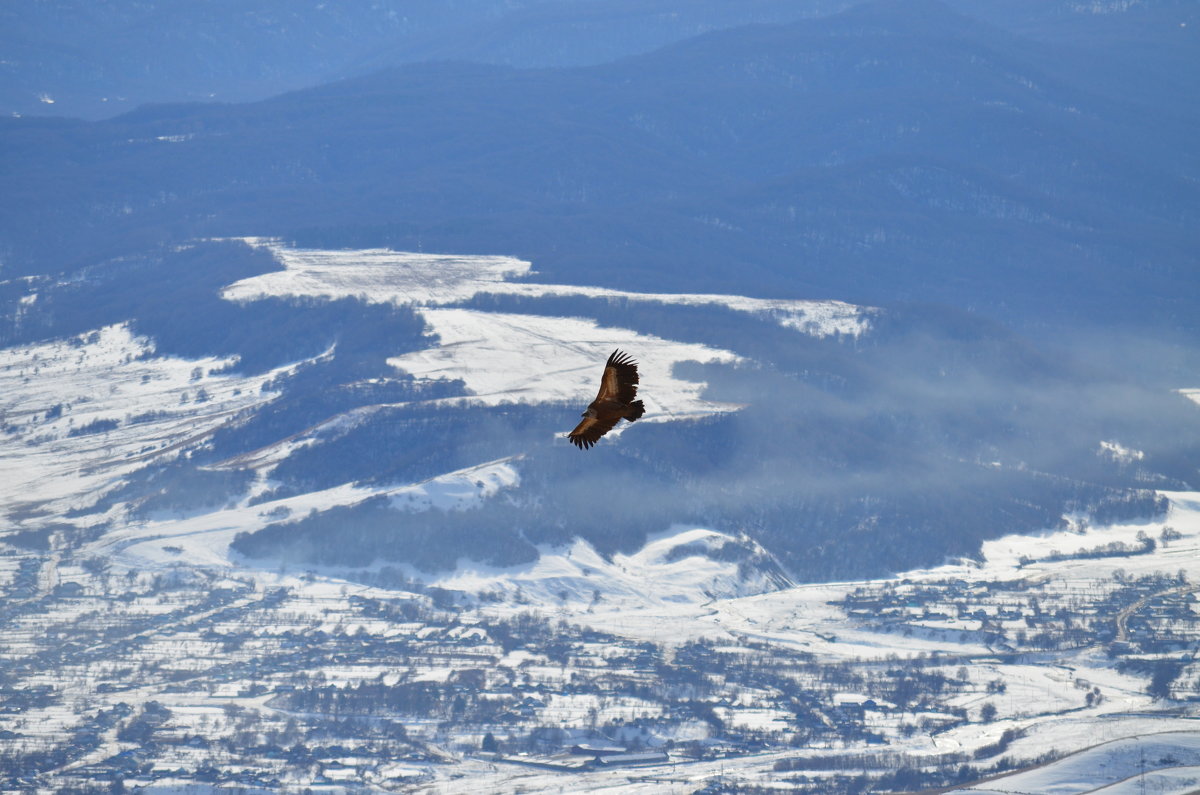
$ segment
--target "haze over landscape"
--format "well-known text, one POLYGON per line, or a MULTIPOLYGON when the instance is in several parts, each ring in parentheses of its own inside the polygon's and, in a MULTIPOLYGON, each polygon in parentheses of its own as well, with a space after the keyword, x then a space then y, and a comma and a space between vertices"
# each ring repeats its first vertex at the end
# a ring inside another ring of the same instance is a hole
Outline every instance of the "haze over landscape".
POLYGON ((0 789, 17 791, 632 792, 1194 792, 1200 785, 1200 323, 1199 7, 1180 0, 880 0, 564 0, 322 3, 61 1, 0 8, 0 665, 0 789), (564 438, 595 394, 605 358, 618 347, 638 360, 644 415, 579 451, 564 438))

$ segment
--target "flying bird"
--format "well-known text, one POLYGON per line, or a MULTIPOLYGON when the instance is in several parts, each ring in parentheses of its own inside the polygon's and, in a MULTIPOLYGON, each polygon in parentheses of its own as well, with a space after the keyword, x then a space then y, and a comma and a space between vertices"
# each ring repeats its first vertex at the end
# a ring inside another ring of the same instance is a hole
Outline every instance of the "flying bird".
POLYGON ((618 349, 611 354, 606 363, 597 396, 582 415, 583 419, 574 430, 567 435, 571 442, 581 449, 589 449, 622 418, 632 422, 644 415, 644 407, 641 400, 635 400, 639 379, 636 361, 618 349))

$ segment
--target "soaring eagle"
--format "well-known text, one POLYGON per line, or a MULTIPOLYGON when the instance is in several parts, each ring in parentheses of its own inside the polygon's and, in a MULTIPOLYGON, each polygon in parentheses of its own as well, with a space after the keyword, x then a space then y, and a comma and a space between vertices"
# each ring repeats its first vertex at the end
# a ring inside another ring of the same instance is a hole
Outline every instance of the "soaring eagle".
POLYGON ((590 448, 622 418, 632 422, 644 415, 644 407, 642 401, 634 399, 637 393, 639 379, 636 362, 626 354, 616 349, 607 360, 598 394, 582 415, 583 419, 574 430, 567 435, 571 442, 581 449, 590 448))

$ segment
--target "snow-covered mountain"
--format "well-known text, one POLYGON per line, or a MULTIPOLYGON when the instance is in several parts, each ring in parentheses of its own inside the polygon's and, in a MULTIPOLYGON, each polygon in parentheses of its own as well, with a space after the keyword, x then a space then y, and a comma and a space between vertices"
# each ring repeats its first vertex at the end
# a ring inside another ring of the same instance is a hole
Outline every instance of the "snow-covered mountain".
MULTIPOLYGON (((234 311, 255 319, 224 350, 260 344, 259 335, 275 335, 272 311, 300 326, 315 312, 338 306, 351 314, 382 305, 408 314, 421 337, 392 338, 386 325, 317 334, 302 358, 265 360, 251 373, 236 353, 195 358, 156 352, 156 339, 134 332, 155 325, 134 317, 57 341, 13 347, 4 352, 8 514, 21 532, 114 525, 108 541, 184 536, 199 560, 228 559, 224 547, 240 533, 239 554, 299 562, 367 566, 383 561, 408 563, 428 572, 453 566, 462 553, 433 541, 408 558, 387 542, 411 532, 440 532, 467 520, 478 563, 509 565, 539 557, 538 545, 569 545, 580 537, 607 554, 632 551, 679 521, 697 523, 734 537, 747 533, 793 570, 827 534, 857 524, 885 540, 896 533, 885 518, 904 498, 883 486, 881 508, 844 507, 810 462, 798 458, 781 471, 791 433, 828 463, 847 455, 889 455, 881 439, 822 440, 815 424, 863 410, 846 366, 872 348, 887 346, 872 327, 890 319, 878 310, 832 301, 761 299, 724 295, 644 293, 536 282, 530 263, 510 258, 295 249, 272 240, 194 243, 227 259, 267 252, 270 263, 257 274, 216 285, 217 305, 191 323, 208 323, 213 312, 234 311), (612 432, 596 456, 572 456, 560 437, 596 388, 601 361, 617 347, 639 358, 646 418, 612 432), (775 388, 800 379, 800 414, 781 394, 746 392, 740 381, 761 382, 782 369, 796 373, 775 388), (744 460, 742 433, 755 433, 763 420, 779 449, 756 443, 752 454, 782 456, 774 462, 744 460), (596 503, 580 489, 616 489, 626 507, 596 503), (796 346, 802 358, 762 358, 766 334, 777 351, 796 346), (338 524, 365 532, 358 545, 338 546, 338 524), (703 372, 727 381, 728 400, 704 383, 703 372), (555 515, 585 508, 592 519, 571 524, 555 515), (711 461, 697 470, 693 445, 711 448, 711 461), (814 386, 843 401, 819 409, 814 386), (712 487, 721 480, 743 484, 725 496, 712 487), (826 506, 791 513, 798 501, 814 500, 826 506), (623 480, 621 469, 644 472, 642 482, 623 480), (823 516, 833 523, 827 530, 805 526, 823 516), (641 489, 666 489, 649 503, 641 489), (753 507, 741 501, 747 492, 760 492, 753 507), (729 348, 700 341, 725 336, 729 348)), ((1029 527, 1051 526, 1067 504, 1084 513, 1108 504, 1131 515, 1159 510, 1152 501, 1108 481, 1137 463, 1151 476, 1157 458, 1092 457, 1090 480, 1045 493, 1029 527)), ((75 285, 30 287, 20 306, 52 310, 75 285)), ((196 342, 167 306, 158 327, 181 348, 196 342)), ((1030 478, 1002 461, 967 470, 1030 478)), ((1117 440, 1087 441, 1089 448, 1124 449, 1117 440)), ((1034 472, 1031 483, 1044 491, 1046 480, 1034 472)), ((941 450, 923 461, 940 468, 941 450)))
MULTIPOLYGON (((284 517, 303 517, 384 497, 397 512, 463 510, 520 487, 520 445, 498 462, 482 462, 420 481, 366 484, 353 481, 273 499, 273 471, 299 451, 323 446, 391 411, 460 407, 465 422, 476 406, 587 404, 606 355, 615 346, 639 355, 648 423, 690 420, 740 407, 703 398, 704 384, 675 374, 679 362, 736 363, 745 359, 729 351, 625 329, 603 328, 592 319, 490 311, 459 307, 482 293, 528 297, 567 296, 668 306, 718 306, 807 335, 856 337, 867 332, 872 311, 836 302, 767 300, 715 295, 661 295, 539 284, 530 280, 529 263, 502 257, 445 257, 383 251, 302 251, 269 241, 251 240, 244 245, 266 248, 283 268, 229 284, 220 294, 239 305, 272 298, 331 302, 340 299, 407 306, 423 321, 433 346, 388 357, 381 378, 410 376, 419 395, 424 382, 460 382, 461 394, 395 403, 356 405, 259 447, 198 466, 187 479, 160 484, 155 474, 183 467, 209 447, 215 432, 233 433, 259 410, 277 400, 298 371, 338 356, 337 344, 312 357, 250 375, 237 373, 238 357, 183 358, 156 354, 154 340, 132 332, 128 323, 110 325, 69 338, 4 350, 0 375, 5 381, 3 455, 6 513, 21 533, 58 532, 81 537, 94 527, 106 528, 98 550, 138 557, 166 545, 191 562, 232 563, 227 546, 235 533, 250 533, 284 517)), ((739 577, 722 586, 745 555, 712 564, 723 572, 701 591, 737 593, 739 577)), ((777 572, 761 580, 761 588, 788 582, 777 572)), ((699 539, 691 548, 702 558, 711 545, 699 539)), ((701 538, 726 539, 719 549, 740 543, 716 533, 701 538)), ((771 557, 760 548, 752 556, 771 557)))
POLYGON ((841 0, 626 0, 187 4, 107 0, 0 8, 0 103, 21 114, 0 123, 0 789, 19 791, 707 791, 1190 791, 1195 788, 1200 576, 1200 424, 1194 260, 1200 203, 1194 95, 1197 9, 1182 1, 884 0, 853 7, 841 0), (563 438, 595 393, 603 360, 618 347, 638 360, 646 416, 580 451, 563 438), (203 100, 113 112, 131 97, 203 100))
MULTIPOLYGON (((1026 789, 1073 792, 1140 778, 1179 792, 1194 780, 1195 584, 1200 577, 1200 498, 1193 492, 1145 490, 1179 476, 1158 417, 1099 432, 1114 394, 1196 419, 1192 391, 1141 394, 1090 381, 1097 403, 1077 403, 1087 433, 1077 465, 1043 473, 1011 460, 1023 447, 994 445, 942 486, 978 488, 977 506, 1003 506, 960 560, 939 549, 935 511, 920 512, 869 477, 879 458, 848 464, 838 456, 877 450, 851 424, 887 432, 881 387, 936 402, 922 423, 946 412, 931 383, 995 421, 991 392, 1003 379, 951 355, 991 345, 1061 421, 1053 385, 999 333, 976 327, 963 348, 936 325, 905 329, 898 312, 831 302, 638 293, 538 283, 519 259, 303 249, 257 240, 209 243, 172 255, 230 262, 198 314, 177 297, 170 310, 0 352, 4 534, 0 570, 4 728, 0 773, 14 786, 68 786, 104 780, 152 791, 211 786, 316 787, 330 791, 512 789, 795 787, 813 793, 866 781, 879 788, 965 785, 964 793, 1026 789), (560 438, 594 388, 602 358, 617 345, 639 356, 648 415, 583 455, 560 438), (819 557, 821 544, 859 567, 878 566, 877 549, 899 542, 930 565, 875 578, 827 582, 797 576, 795 562, 819 557), (843 477, 874 498, 857 512, 813 511, 843 477), (231 336, 201 342, 218 353, 198 357, 187 329, 210 327, 213 314, 227 321, 231 336), (263 349, 259 336, 270 323, 295 330, 297 348, 263 349), (750 452, 774 457, 755 469, 738 439, 762 420, 779 447, 754 436, 750 452), (922 358, 900 353, 918 332, 939 368, 919 377, 922 358), (305 320, 316 316, 337 333, 305 337, 305 320), (1039 509, 1018 516, 1010 489, 1039 509), (977 382, 968 389, 945 381, 944 369, 977 382), (786 459, 799 433, 817 440, 786 459), (831 464, 842 474, 823 483, 818 468, 831 464)), ((75 285, 25 282, 24 311, 69 306, 75 285)), ((936 460, 905 447, 909 468, 936 460)), ((1036 411, 1015 427, 1042 429, 1036 411)))

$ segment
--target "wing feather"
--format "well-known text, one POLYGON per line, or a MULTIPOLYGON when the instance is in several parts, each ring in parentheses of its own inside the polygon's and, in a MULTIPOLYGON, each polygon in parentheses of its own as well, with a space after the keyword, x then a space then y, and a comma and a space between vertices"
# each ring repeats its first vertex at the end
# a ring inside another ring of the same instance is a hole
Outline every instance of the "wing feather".
POLYGON ((581 449, 587 449, 594 445, 601 437, 615 426, 619 416, 610 419, 584 418, 568 436, 571 442, 581 449))
POLYGON ((636 361, 618 349, 613 352, 608 359, 602 376, 600 388, 595 403, 611 401, 629 404, 636 398, 639 380, 636 361))

